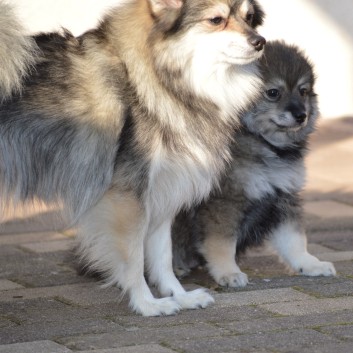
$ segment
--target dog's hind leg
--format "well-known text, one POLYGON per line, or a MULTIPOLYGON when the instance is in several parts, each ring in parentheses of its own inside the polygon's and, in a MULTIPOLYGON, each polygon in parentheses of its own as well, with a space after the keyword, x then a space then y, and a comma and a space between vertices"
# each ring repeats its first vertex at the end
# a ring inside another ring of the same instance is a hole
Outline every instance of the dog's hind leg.
POLYGON ((305 234, 301 231, 299 226, 294 222, 288 222, 280 225, 272 234, 270 238, 270 243, 284 261, 287 264, 298 273, 309 276, 332 276, 337 274, 333 264, 330 262, 321 261, 307 251, 307 239, 305 234))
POLYGON ((144 240, 148 227, 148 216, 138 199, 131 193, 110 190, 98 204, 85 214, 79 225, 79 237, 80 243, 78 249, 84 262, 88 263, 92 269, 103 273, 107 279, 107 283, 111 285, 119 285, 123 291, 128 293, 130 297, 130 305, 134 311, 145 316, 171 315, 179 311, 180 305, 171 297, 158 299, 154 298, 144 278, 144 240))
POLYGON ((174 274, 172 266, 172 252, 171 229, 171 219, 167 219, 162 224, 150 231, 145 241, 146 257, 149 275, 149 279, 152 284, 156 285, 163 296, 173 296, 182 309, 189 309, 204 308, 215 301, 213 297, 202 288, 187 292, 184 289, 174 274))

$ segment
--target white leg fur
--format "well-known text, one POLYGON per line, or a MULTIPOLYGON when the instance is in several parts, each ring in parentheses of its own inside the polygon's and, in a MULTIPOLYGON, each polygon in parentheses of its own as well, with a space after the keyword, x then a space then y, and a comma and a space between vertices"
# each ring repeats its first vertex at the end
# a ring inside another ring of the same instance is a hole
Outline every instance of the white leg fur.
POLYGON ((154 298, 144 278, 144 254, 143 245, 148 226, 148 219, 138 200, 132 195, 127 193, 123 194, 110 192, 92 209, 84 216, 80 223, 79 238, 80 242, 79 249, 85 262, 89 263, 91 268, 106 273, 109 285, 120 284, 124 293, 128 292, 130 296, 130 305, 134 311, 145 316, 172 315, 179 311, 180 306, 172 297, 159 299, 154 298))
POLYGON ((241 271, 235 260, 236 250, 236 237, 227 237, 229 238, 222 237, 218 234, 212 235, 210 234, 204 241, 201 251, 207 261, 207 266, 210 273, 216 282, 222 286, 233 287, 245 287, 248 283, 248 278, 246 274, 241 271))
POLYGON ((307 239, 305 234, 301 232, 296 224, 292 223, 286 223, 281 225, 274 231, 270 240, 270 243, 284 261, 287 264, 298 273, 308 276, 332 276, 337 275, 333 263, 321 261, 307 251, 307 239))
POLYGON ((204 289, 198 289, 190 292, 186 292, 174 274, 172 266, 172 254, 171 231, 171 220, 167 220, 148 235, 145 241, 146 257, 150 282, 157 286, 160 292, 164 296, 174 295, 172 296, 182 309, 189 309, 204 308, 215 301, 204 289))

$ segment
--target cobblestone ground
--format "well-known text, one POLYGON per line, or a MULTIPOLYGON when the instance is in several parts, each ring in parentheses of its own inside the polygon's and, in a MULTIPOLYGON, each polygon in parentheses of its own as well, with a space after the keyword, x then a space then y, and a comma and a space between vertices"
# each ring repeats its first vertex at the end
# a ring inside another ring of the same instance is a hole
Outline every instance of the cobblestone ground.
POLYGON ((241 267, 250 276, 250 284, 243 290, 225 290, 219 287, 200 269, 183 281, 186 287, 207 286, 217 302, 205 310, 184 311, 174 317, 143 318, 128 311, 126 299, 119 300, 119 289, 101 289, 96 279, 83 277, 77 274, 71 250, 73 242, 73 232, 51 231, 53 224, 61 228, 53 210, 25 217, 20 213, 16 219, 5 217, 0 236, 0 353, 45 353, 84 352, 106 353, 239 352, 293 352, 348 353, 353 351, 353 118, 323 121, 312 142, 312 151, 308 159, 308 184, 304 195, 309 248, 320 259, 334 262, 339 275, 333 278, 309 278, 291 274, 277 261, 276 257, 264 249, 252 250, 241 262, 241 267))

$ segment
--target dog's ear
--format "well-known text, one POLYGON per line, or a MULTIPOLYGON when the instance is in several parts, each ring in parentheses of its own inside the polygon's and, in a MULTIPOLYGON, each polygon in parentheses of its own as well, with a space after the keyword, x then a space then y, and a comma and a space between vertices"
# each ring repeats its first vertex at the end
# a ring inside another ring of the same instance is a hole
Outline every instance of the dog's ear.
POLYGON ((183 4, 183 0, 147 0, 149 1, 152 13, 156 16, 160 15, 163 11, 173 10, 177 10, 181 8, 183 4))
POLYGON ((252 25, 255 29, 258 26, 262 25, 265 17, 265 14, 262 8, 258 3, 259 2, 255 1, 253 2, 254 12, 254 17, 252 25))
POLYGON ((156 22, 158 23, 162 30, 167 31, 171 28, 178 17, 184 4, 184 0, 148 0, 149 5, 150 7, 151 13, 156 22))

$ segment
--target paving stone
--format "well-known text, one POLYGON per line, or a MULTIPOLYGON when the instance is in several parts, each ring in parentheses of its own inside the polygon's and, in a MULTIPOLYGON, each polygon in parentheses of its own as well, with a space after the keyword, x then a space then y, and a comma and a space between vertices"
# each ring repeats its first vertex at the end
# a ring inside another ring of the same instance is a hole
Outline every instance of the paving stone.
POLYGON ((149 345, 135 345, 127 347, 99 350, 82 351, 79 353, 175 353, 175 351, 155 344, 151 344, 149 345))
POLYGON ((44 253, 62 251, 68 251, 72 249, 74 245, 74 241, 70 239, 64 239, 64 240, 45 242, 37 242, 27 243, 21 244, 21 248, 32 251, 38 253, 44 253))
POLYGON ((217 326, 222 327, 228 330, 233 334, 254 334, 268 332, 272 332, 306 328, 307 329, 316 329, 330 325, 336 325, 344 323, 348 324, 353 323, 353 318, 352 311, 347 310, 338 312, 319 314, 314 314, 299 316, 288 316, 284 317, 280 316, 263 317, 255 319, 251 319, 242 321, 225 321, 219 320, 217 326))
POLYGON ((261 306, 259 307, 265 309, 277 314, 284 315, 305 315, 319 313, 329 313, 334 311, 345 310, 353 310, 353 296, 349 297, 345 297, 324 299, 313 300, 307 301, 301 301, 286 303, 281 303, 259 305, 261 306))
POLYGON ((17 244, 15 245, 34 242, 43 242, 56 240, 61 239, 68 239, 66 238, 68 237, 61 233, 55 232, 46 232, 42 233, 27 233, 19 234, 1 235, 0 233, 0 245, 6 245, 17 244))
POLYGON ((163 342, 168 342, 175 337, 182 340, 192 340, 196 338, 219 337, 224 333, 224 329, 205 324, 195 324, 193 325, 184 325, 169 327, 161 327, 157 330, 148 328, 149 327, 141 328, 127 329, 121 332, 114 332, 114 333, 83 335, 75 337, 62 338, 57 341, 73 350, 87 350, 112 348, 128 346, 140 344, 163 344, 163 342))
POLYGON ((308 237, 309 242, 313 242, 322 244, 325 246, 334 250, 343 251, 353 251, 353 230, 347 230, 345 231, 332 231, 324 232, 326 231, 310 233, 309 232, 308 237))
POLYGON ((268 303, 288 302, 293 301, 308 300, 313 299, 308 295, 304 294, 291 288, 281 288, 277 289, 272 289, 264 290, 252 291, 237 293, 236 292, 230 293, 217 294, 215 297, 216 302, 218 306, 223 306, 230 307, 235 306, 252 305, 256 305, 268 303))
POLYGON ((298 289, 303 291, 308 294, 313 295, 317 297, 325 297, 327 298, 332 297, 353 296, 353 280, 346 280, 348 281, 337 283, 319 285, 307 284, 302 284, 298 289))
POLYGON ((325 201, 307 202, 304 205, 304 211, 310 214, 312 214, 326 219, 337 218, 353 217, 353 207, 337 202, 330 200, 325 201))
POLYGON ((0 345, 0 353, 68 353, 73 352, 67 348, 56 343, 51 341, 36 341, 38 342, 33 342, 19 343, 7 345, 0 345))
POLYGON ((0 279, 0 291, 11 290, 21 288, 23 288, 23 286, 17 283, 4 279, 0 279))
POLYGON ((324 345, 320 345, 309 348, 307 348, 296 350, 285 350, 282 352, 287 353, 339 353, 351 353, 352 351, 352 343, 350 342, 344 343, 341 342, 337 343, 325 343, 324 345))
POLYGON ((353 325, 352 320, 350 320, 351 324, 344 324, 333 326, 328 326, 320 328, 320 332, 326 333, 332 335, 341 340, 348 341, 353 341, 353 325))
POLYGON ((51 298, 58 297, 68 302, 80 305, 97 304, 119 300, 121 293, 118 289, 113 287, 109 288, 101 288, 98 283, 94 282, 95 283, 87 283, 68 285, 48 287, 19 289, 5 292, 0 296, 0 301, 17 301, 18 296, 25 300, 39 298, 51 298))
POLYGON ((267 350, 278 351, 286 349, 305 348, 314 345, 326 345, 324 344, 340 341, 313 330, 305 330, 293 330, 281 332, 269 333, 260 333, 249 335, 228 336, 202 339, 185 340, 183 341, 179 340, 170 343, 170 347, 174 349, 189 353, 193 353, 236 352, 244 352, 266 348, 267 350))
POLYGON ((50 317, 48 322, 48 311, 45 312, 42 312, 42 320, 36 320, 36 323, 31 320, 27 320, 27 323, 15 326, 3 328, 1 329, 0 338, 0 344, 8 344, 22 342, 45 340, 56 340, 60 337, 68 337, 76 335, 90 334, 94 333, 117 332, 123 330, 118 324, 104 319, 88 319, 64 320, 60 316, 57 321, 50 317))
POLYGON ((316 256, 319 254, 326 253, 334 252, 335 250, 329 248, 323 245, 311 243, 308 243, 307 248, 309 253, 316 256))
POLYGON ((324 261, 337 262, 342 261, 346 261, 353 260, 353 251, 337 251, 335 252, 323 253, 317 254, 317 256, 320 260, 324 261))

